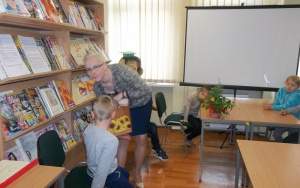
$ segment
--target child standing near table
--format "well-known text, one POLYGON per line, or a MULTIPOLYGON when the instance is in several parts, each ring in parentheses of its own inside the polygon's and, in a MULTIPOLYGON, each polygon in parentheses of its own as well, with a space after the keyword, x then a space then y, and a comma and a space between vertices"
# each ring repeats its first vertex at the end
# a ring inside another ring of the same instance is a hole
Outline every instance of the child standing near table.
MULTIPOLYGON (((300 79, 298 76, 294 75, 288 77, 285 82, 285 87, 279 89, 276 98, 274 102, 270 104, 264 104, 264 109, 269 110, 276 110, 274 111, 285 110, 294 107, 300 104, 300 92, 299 88, 300 84, 300 79)), ((289 134, 291 134, 298 131, 298 129, 279 127, 281 128, 275 128, 273 134, 274 137, 276 142, 282 142, 283 140, 282 136, 284 132, 289 131, 289 134)), ((299 114, 294 114, 295 117, 299 118, 300 116, 299 114)))
POLYGON ((110 188, 134 188, 132 184, 129 183, 129 172, 125 169, 119 166, 118 165, 116 155, 119 143, 117 138, 113 135, 107 130, 115 114, 114 109, 114 104, 112 99, 108 96, 100 96, 94 101, 92 115, 95 120, 95 124, 90 124, 84 132, 84 142, 86 147, 87 155, 87 165, 88 167, 87 172, 89 181, 92 183, 92 188, 103 188, 104 186, 110 188))
POLYGON ((196 145, 193 141, 193 137, 194 138, 200 135, 201 135, 201 128, 202 124, 201 120, 199 116, 200 107, 201 103, 200 104, 200 99, 206 99, 208 95, 210 88, 209 86, 203 86, 203 87, 194 92, 190 93, 182 110, 182 114, 183 118, 181 121, 183 123, 188 123, 192 126, 187 128, 184 132, 186 134, 185 143, 193 147, 197 146, 196 145))

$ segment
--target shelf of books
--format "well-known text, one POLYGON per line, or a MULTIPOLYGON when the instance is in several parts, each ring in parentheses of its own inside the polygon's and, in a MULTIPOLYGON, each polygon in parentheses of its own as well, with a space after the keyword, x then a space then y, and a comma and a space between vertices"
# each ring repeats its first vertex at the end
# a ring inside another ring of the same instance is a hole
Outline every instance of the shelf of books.
POLYGON ((105 35, 104 26, 104 5, 96 0, 81 0, 77 1, 59 0, 0 0, 0 101, 1 117, 0 121, 1 129, 0 134, 1 138, 0 145, 0 159, 31 161, 37 158, 37 151, 36 144, 38 137, 47 131, 54 130, 58 133, 66 153, 66 168, 71 167, 78 162, 86 159, 82 135, 85 127, 93 121, 90 114, 91 104, 96 97, 93 91, 93 81, 85 73, 82 59, 88 53, 97 53, 104 56, 107 62, 111 61, 104 51, 105 35))

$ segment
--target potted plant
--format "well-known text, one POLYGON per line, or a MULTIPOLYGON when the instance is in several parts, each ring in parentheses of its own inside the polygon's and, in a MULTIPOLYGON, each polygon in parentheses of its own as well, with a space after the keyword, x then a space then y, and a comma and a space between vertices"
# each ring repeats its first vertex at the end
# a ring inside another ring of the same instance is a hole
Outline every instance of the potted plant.
POLYGON ((207 109, 205 110, 209 109, 209 112, 210 116, 217 118, 221 116, 223 114, 227 115, 231 111, 235 104, 234 102, 227 98, 222 96, 223 92, 223 88, 220 84, 218 85, 213 87, 209 92, 207 98, 201 101, 201 107, 207 109))

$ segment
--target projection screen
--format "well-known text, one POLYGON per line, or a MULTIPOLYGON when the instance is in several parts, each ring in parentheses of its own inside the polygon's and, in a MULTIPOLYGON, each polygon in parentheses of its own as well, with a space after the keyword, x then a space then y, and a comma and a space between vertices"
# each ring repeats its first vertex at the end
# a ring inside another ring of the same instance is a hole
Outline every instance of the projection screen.
POLYGON ((227 7, 187 7, 186 34, 184 77, 181 85, 214 85, 220 83, 228 88, 256 88, 259 90, 265 90, 283 87, 286 77, 297 74, 299 58, 300 30, 300 6, 261 6, 227 7))

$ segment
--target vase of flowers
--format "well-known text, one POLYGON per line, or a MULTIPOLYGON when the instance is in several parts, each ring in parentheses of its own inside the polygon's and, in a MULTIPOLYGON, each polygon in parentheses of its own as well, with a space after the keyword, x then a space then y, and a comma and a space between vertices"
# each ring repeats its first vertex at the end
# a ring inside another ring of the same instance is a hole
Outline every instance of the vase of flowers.
POLYGON ((201 107, 207 109, 205 110, 209 109, 209 113, 211 117, 218 118, 224 114, 227 115, 231 111, 235 104, 234 103, 234 102, 227 98, 222 96, 223 92, 223 88, 220 84, 218 85, 213 87, 208 93, 208 94, 207 98, 201 101, 201 107))

